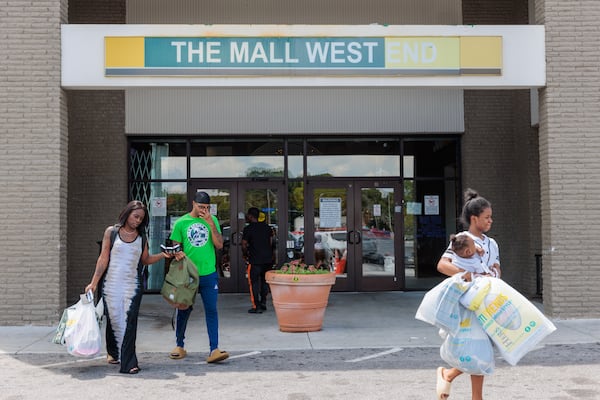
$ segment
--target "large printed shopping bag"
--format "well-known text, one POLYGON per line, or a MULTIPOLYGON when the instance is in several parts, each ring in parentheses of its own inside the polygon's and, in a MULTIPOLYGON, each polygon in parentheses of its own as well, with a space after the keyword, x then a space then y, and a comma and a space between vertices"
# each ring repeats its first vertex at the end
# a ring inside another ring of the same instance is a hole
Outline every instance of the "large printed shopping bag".
POLYGON ((436 326, 448 332, 453 334, 457 333, 460 327, 460 317, 459 312, 460 306, 459 299, 469 287, 470 283, 463 280, 463 274, 459 273, 446 279, 426 293, 416 313, 415 318, 436 326))
POLYGON ((69 319, 68 316, 69 309, 73 310, 75 306, 75 305, 65 308, 63 312, 55 333, 54 338, 53 336, 52 342, 56 344, 65 345, 65 341, 64 336, 66 328, 67 323, 69 319))
POLYGON ((477 321, 476 316, 474 312, 461 306, 459 311, 460 319, 460 328, 456 334, 447 334, 440 348, 440 355, 443 360, 453 367, 457 368, 463 372, 478 375, 489 375, 493 373, 495 365, 493 347, 489 337, 477 321))
POLYGON ((496 346, 501 354, 509 364, 516 365, 523 356, 530 351, 542 340, 556 329, 553 323, 544 316, 538 308, 517 291, 501 279, 490 277, 485 277, 489 282, 489 291, 475 313, 480 324, 496 346))
POLYGON ((92 299, 82 293, 79 301, 73 306, 67 309, 68 318, 64 332, 64 340, 69 354, 79 357, 92 357, 96 355, 101 351, 102 341, 101 333, 95 306, 92 299))
POLYGON ((491 285, 490 281, 485 277, 480 276, 472 280, 472 283, 468 290, 460 297, 460 303, 466 308, 473 311, 478 309, 482 303, 485 297, 489 292, 491 285))

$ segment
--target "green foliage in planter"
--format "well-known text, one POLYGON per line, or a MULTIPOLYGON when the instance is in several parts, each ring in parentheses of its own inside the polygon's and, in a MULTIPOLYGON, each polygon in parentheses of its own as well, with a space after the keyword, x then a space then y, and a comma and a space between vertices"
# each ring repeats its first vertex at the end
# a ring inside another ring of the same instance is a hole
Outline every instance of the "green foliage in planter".
POLYGON ((285 274, 326 274, 332 272, 326 268, 318 268, 311 264, 307 264, 299 260, 293 260, 293 261, 283 264, 279 270, 275 270, 276 273, 285 274))

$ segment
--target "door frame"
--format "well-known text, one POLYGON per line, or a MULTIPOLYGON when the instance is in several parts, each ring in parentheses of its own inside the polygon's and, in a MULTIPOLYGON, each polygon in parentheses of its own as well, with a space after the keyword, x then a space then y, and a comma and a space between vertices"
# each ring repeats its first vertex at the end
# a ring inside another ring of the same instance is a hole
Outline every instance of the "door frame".
MULTIPOLYGON (((315 215, 314 198, 314 190, 318 188, 346 188, 346 225, 347 237, 346 276, 338 276, 332 291, 377 291, 400 290, 404 289, 405 283, 404 269, 403 210, 403 187, 401 179, 371 179, 359 178, 355 179, 341 178, 329 178, 327 179, 313 179, 307 180, 305 188, 305 248, 314 248, 315 239, 314 222, 311 218, 315 215), (394 187, 394 225, 395 229, 394 242, 394 273, 390 276, 363 276, 362 247, 362 218, 361 189, 367 187, 371 188, 384 187, 394 187)), ((314 254, 305 252, 306 261, 310 263, 314 262, 314 254)))
MULTIPOLYGON (((210 179, 193 179, 189 182, 188 191, 188 204, 191 206, 195 193, 202 189, 218 189, 229 190, 230 199, 229 220, 229 231, 224 238, 224 242, 228 239, 228 243, 223 244, 229 245, 230 279, 220 275, 219 290, 223 293, 249 293, 248 282, 246 276, 245 263, 242 257, 241 239, 245 221, 244 193, 246 188, 258 189, 277 188, 277 200, 278 204, 277 219, 280 225, 284 224, 286 215, 287 194, 284 181, 280 179, 276 180, 263 179, 257 180, 223 179, 216 180, 210 179)), ((282 260, 285 254, 285 247, 287 230, 277 229, 277 259, 282 260)), ((222 235, 225 227, 221 226, 222 235)), ((219 270, 219 264, 216 269, 219 270)))
MULTIPOLYGON (((390 276, 363 276, 361 267, 357 279, 356 291, 378 291, 401 290, 405 288, 404 244, 403 197, 403 184, 402 179, 368 179, 360 178, 354 181, 354 194, 356 206, 354 209, 355 215, 354 219, 357 223, 354 229, 361 229, 361 241, 362 239, 362 225, 360 225, 362 220, 362 188, 369 188, 390 187, 394 189, 394 211, 393 215, 394 225, 394 261, 393 274, 390 276)), ((362 247, 356 249, 357 254, 362 254, 362 247)), ((360 263, 362 266, 362 258, 360 263)))

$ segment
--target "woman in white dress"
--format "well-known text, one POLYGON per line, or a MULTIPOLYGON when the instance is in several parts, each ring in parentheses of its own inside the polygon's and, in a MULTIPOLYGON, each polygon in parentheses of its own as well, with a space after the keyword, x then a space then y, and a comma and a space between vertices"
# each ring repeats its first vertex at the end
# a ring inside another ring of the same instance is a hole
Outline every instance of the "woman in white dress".
POLYGON ((101 281, 101 291, 107 316, 106 338, 107 360, 109 364, 120 364, 120 373, 136 374, 140 371, 135 349, 138 316, 143 290, 143 281, 142 276, 143 266, 155 263, 171 256, 165 253, 149 254, 145 232, 149 219, 146 206, 140 201, 135 200, 128 203, 119 215, 119 223, 106 229, 103 236, 101 251, 97 261, 95 271, 90 283, 85 289, 86 294, 90 289, 95 293, 101 281))

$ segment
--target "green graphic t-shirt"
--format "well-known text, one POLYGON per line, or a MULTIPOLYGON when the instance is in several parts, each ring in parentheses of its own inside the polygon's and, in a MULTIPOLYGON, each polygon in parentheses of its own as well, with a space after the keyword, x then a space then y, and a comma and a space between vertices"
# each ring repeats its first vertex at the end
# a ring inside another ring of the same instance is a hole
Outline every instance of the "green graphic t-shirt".
MULTIPOLYGON (((211 235, 211 230, 209 225, 203 218, 194 218, 188 213, 177 220, 174 225, 173 230, 170 236, 171 240, 182 244, 184 252, 187 256, 197 267, 200 276, 208 275, 216 271, 216 258, 215 249, 211 235)), ((216 217, 211 215, 212 218, 218 231, 221 232, 220 226, 216 217)))

